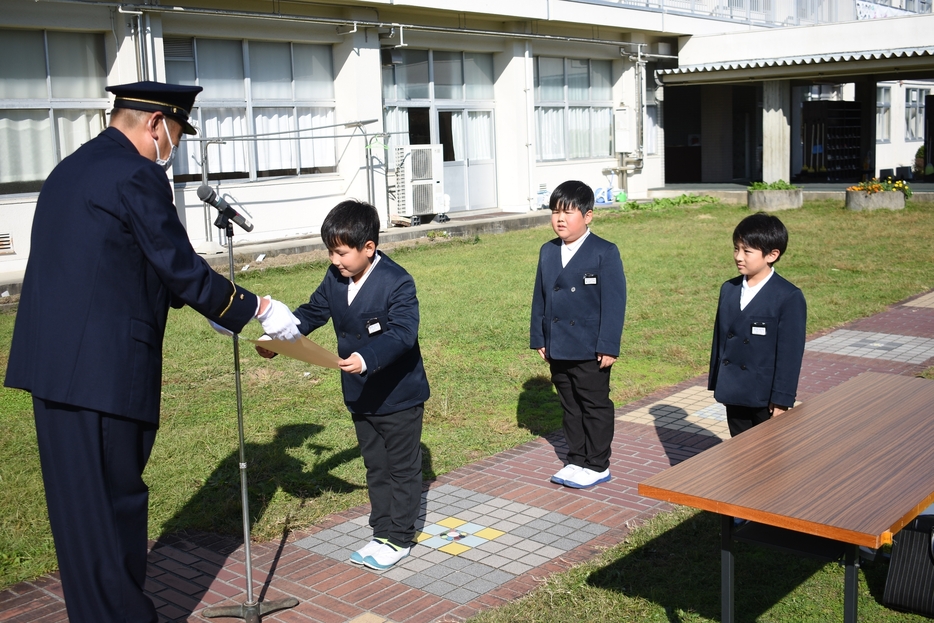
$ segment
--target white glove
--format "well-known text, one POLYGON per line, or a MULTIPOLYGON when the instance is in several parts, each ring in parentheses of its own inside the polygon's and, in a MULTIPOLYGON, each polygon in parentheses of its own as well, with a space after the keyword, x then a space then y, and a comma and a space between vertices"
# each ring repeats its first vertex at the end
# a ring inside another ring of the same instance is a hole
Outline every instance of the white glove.
POLYGON ((270 301, 265 311, 258 315, 257 318, 261 324, 265 333, 274 339, 295 342, 301 335, 297 328, 299 321, 285 304, 266 295, 264 298, 270 301))
POLYGON ((228 337, 231 337, 235 334, 231 331, 209 319, 208 320, 209 324, 214 331, 221 335, 228 337))

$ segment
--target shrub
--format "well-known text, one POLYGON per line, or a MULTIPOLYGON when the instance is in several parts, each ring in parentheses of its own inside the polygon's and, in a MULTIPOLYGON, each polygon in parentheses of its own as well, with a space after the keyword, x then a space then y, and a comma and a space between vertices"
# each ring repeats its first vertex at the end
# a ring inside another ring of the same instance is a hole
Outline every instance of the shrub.
POLYGON ((799 187, 786 182, 781 179, 770 183, 760 182, 755 182, 748 187, 749 190, 797 190, 799 187))

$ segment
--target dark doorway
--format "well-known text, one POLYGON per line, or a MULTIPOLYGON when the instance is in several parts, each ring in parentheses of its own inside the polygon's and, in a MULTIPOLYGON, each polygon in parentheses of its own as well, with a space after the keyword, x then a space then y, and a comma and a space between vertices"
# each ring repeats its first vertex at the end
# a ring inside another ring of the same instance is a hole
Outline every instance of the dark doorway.
POLYGON ((699 86, 667 87, 664 113, 665 119, 665 183, 699 183, 701 179, 701 91, 699 86))
POLYGON ((745 183, 761 177, 761 164, 758 157, 761 132, 761 113, 757 106, 757 97, 758 89, 754 86, 732 86, 732 108, 733 114, 732 137, 732 176, 734 181, 745 183))

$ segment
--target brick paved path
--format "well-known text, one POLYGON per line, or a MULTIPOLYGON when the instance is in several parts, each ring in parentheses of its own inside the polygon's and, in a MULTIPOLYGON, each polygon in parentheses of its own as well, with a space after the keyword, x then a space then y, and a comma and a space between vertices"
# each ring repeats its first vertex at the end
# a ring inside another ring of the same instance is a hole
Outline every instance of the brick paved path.
MULTIPOLYGON (((667 508, 665 504, 640 497, 636 492, 638 482, 727 438, 725 413, 706 390, 705 375, 667 388, 618 410, 610 482, 581 492, 550 484, 548 479, 559 467, 567 449, 560 434, 549 435, 441 476, 426 488, 418 543, 410 556, 387 572, 374 572, 346 562, 351 551, 369 538, 366 506, 330 516, 311 529, 290 535, 287 541, 253 544, 254 592, 260 599, 299 598, 298 607, 264 617, 264 621, 342 623, 385 623, 458 621, 526 594, 550 575, 596 556, 602 549, 620 542, 631 527, 667 508)), ((884 312, 809 339, 806 349, 797 398, 805 400, 867 370, 912 376, 934 363, 934 296, 934 292, 902 302, 884 312)), ((164 538, 151 546, 147 586, 163 621, 207 621, 199 613, 209 605, 242 603, 245 595, 245 564, 240 540, 216 535, 186 533, 164 538)), ((50 623, 67 620, 56 573, 0 591, 0 623, 50 623)))

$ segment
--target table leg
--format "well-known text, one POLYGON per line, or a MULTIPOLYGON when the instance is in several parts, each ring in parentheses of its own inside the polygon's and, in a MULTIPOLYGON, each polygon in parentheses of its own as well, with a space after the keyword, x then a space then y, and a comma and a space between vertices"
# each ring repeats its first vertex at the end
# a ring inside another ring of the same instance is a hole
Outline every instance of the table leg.
POLYGON ((847 545, 845 557, 844 616, 844 623, 857 623, 858 587, 859 551, 857 545, 847 545))
POLYGON ((734 558, 732 550, 732 542, 733 518, 727 515, 721 515, 721 623, 732 623, 734 619, 734 558))

